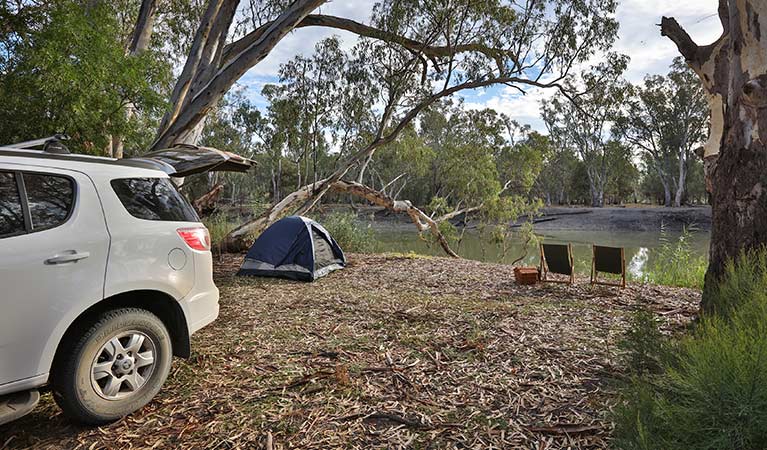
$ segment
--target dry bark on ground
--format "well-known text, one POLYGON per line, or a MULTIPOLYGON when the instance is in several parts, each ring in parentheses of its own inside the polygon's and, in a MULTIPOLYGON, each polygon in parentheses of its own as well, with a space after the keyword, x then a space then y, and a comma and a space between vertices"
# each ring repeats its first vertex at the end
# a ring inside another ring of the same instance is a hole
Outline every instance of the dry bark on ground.
POLYGON ((584 280, 572 287, 558 285, 516 286, 510 266, 440 258, 417 258, 380 255, 350 255, 350 267, 310 284, 271 279, 234 278, 241 257, 228 257, 218 264, 216 277, 221 290, 221 314, 217 322, 193 336, 194 356, 188 361, 176 360, 165 388, 151 404, 126 419, 102 428, 82 428, 64 420, 47 394, 34 414, 0 429, 0 448, 275 448, 603 448, 608 445, 610 426, 605 414, 613 400, 609 380, 621 374, 615 362, 616 344, 632 309, 639 303, 659 313, 668 332, 685 325, 696 311, 700 293, 690 290, 634 285, 625 290, 589 287, 584 280))

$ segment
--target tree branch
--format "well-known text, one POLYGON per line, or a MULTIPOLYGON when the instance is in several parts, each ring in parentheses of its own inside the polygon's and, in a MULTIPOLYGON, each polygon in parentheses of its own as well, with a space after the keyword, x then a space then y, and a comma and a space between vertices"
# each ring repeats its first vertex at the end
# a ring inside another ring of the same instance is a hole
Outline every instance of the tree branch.
POLYGON ((460 256, 452 250, 447 240, 439 229, 439 222, 434 220, 407 200, 403 201, 396 200, 381 192, 360 183, 349 181, 339 180, 331 185, 331 189, 336 192, 348 193, 365 199, 376 205, 384 207, 394 212, 404 212, 409 216, 420 232, 427 231, 428 229, 446 253, 453 258, 460 258, 460 256))
POLYGON ((128 53, 132 55, 142 52, 148 48, 153 28, 156 10, 156 0, 143 0, 140 7, 139 14, 131 39, 128 49, 128 53))
POLYGON ((670 18, 663 16, 661 22, 661 35, 669 38, 675 43, 679 51, 685 58, 687 62, 700 66, 706 60, 701 58, 700 52, 701 47, 696 44, 689 35, 674 18, 670 18))
MULTIPOLYGON (((161 126, 160 131, 151 149, 156 149, 170 146, 181 133, 197 125, 214 105, 210 98, 220 98, 249 69, 265 58, 280 41, 286 35, 307 15, 328 0, 298 0, 285 10, 278 18, 264 26, 258 38, 229 60, 222 60, 221 65, 212 77, 185 106, 183 110, 175 110, 170 114, 170 118, 165 126, 161 126)), ((209 9, 215 8, 214 18, 217 13, 222 0, 212 0, 209 9)), ((206 41, 212 25, 212 21, 210 26, 199 28, 205 34, 204 38, 206 41)), ((174 95, 171 100, 175 108, 179 108, 180 102, 172 100, 178 96, 174 95)), ((177 89, 184 78, 184 73, 177 83, 177 89)), ((186 92, 192 79, 182 89, 186 92)), ((198 51, 202 53, 203 41, 198 51)))
MULTIPOLYGON (((506 50, 491 48, 479 43, 474 43, 452 46, 431 46, 421 42, 348 19, 334 16, 313 14, 307 16, 297 24, 295 28, 300 28, 313 26, 331 28, 347 31, 362 36, 398 44, 405 48, 417 53, 425 55, 430 58, 436 58, 449 57, 457 53, 474 52, 480 53, 496 61, 502 61, 506 56, 518 64, 511 52, 506 50)), ((227 62, 259 40, 270 23, 267 23, 225 47, 223 61, 227 62)))

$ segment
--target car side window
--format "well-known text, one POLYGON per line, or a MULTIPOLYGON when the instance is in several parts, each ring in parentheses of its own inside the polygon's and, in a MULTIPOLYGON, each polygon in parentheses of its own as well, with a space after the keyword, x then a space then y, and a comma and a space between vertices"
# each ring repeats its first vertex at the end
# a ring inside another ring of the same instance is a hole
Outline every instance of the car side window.
POLYGON ((74 184, 70 178, 50 174, 34 173, 24 173, 23 176, 28 205, 31 218, 32 231, 36 231, 55 227, 66 222, 71 212, 74 202, 74 184))
POLYGON ((125 208, 134 217, 147 220, 162 221, 176 221, 199 222, 199 218, 192 207, 167 178, 126 178, 111 180, 112 187, 125 208))
POLYGON ((11 172, 0 172, 0 238, 21 234, 25 232, 25 225, 22 205, 15 174, 11 172))

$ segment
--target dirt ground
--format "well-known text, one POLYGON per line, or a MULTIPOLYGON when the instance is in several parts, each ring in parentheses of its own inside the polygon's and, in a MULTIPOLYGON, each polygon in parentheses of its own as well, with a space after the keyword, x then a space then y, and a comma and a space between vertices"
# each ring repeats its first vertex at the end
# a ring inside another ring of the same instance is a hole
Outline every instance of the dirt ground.
POLYGON ((511 266, 438 258, 351 254, 349 267, 313 283, 233 277, 242 257, 228 257, 218 264, 216 278, 221 290, 221 314, 216 322, 193 336, 194 357, 187 361, 176 359, 166 386, 151 404, 120 422, 98 428, 79 427, 63 418, 47 393, 36 411, 22 420, 0 427, 0 448, 65 448, 69 449, 126 448, 231 449, 235 448, 302 449, 351 448, 520 448, 539 449, 608 447, 611 426, 605 417, 612 401, 611 381, 622 374, 616 360, 616 345, 632 309, 641 304, 659 313, 668 332, 684 326, 695 312, 700 295, 695 291, 634 284, 621 292, 615 288, 591 288, 584 279, 572 287, 551 284, 526 287, 514 284, 511 266))

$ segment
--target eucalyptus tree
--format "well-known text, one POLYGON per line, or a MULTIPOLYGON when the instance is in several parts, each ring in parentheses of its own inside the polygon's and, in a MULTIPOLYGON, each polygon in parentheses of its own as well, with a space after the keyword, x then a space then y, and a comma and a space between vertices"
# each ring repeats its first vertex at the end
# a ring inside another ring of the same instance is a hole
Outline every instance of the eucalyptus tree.
POLYGON ((625 104, 625 110, 618 121, 619 133, 630 143, 646 155, 645 160, 649 169, 655 171, 664 191, 664 206, 681 206, 687 187, 687 176, 694 161, 694 150, 702 145, 705 140, 708 110, 703 91, 693 72, 685 66, 681 59, 676 59, 672 65, 671 70, 667 76, 646 76, 643 85, 630 86, 630 95, 625 104))
MULTIPOLYGON (((336 26, 364 36, 355 51, 366 56, 365 70, 376 88, 375 110, 376 124, 375 131, 368 141, 339 163, 337 169, 321 180, 306 186, 286 196, 261 216, 235 229, 226 239, 228 249, 240 249, 247 246, 252 235, 286 213, 302 213, 312 207, 329 190, 353 191, 370 199, 370 193, 364 189, 352 189, 350 182, 339 182, 353 167, 365 164, 378 148, 395 140, 415 117, 434 102, 460 91, 503 83, 517 88, 544 87, 559 89, 571 95, 563 81, 569 75, 573 65, 608 47, 613 41, 617 25, 609 14, 615 7, 614 1, 604 0, 529 2, 523 5, 496 2, 456 1, 426 2, 414 1, 386 1, 375 7, 371 26, 337 18, 315 17, 310 14, 310 2, 295 2, 268 27, 256 30, 260 42, 245 53, 262 56, 266 45, 271 49, 281 35, 268 30, 279 28, 291 17, 295 24, 336 26)), ((191 130, 182 123, 194 124, 194 112, 184 118, 174 119, 161 132, 159 142, 170 142, 191 130)), ((410 205, 396 205, 409 213, 419 229, 436 229, 438 224, 410 205)), ((216 80, 206 84, 206 89, 223 85, 223 71, 216 80)), ((190 111, 198 110, 203 93, 189 103, 190 111)), ((242 46, 235 41, 231 48, 242 46)), ((393 204, 391 199, 381 203, 393 204)))
POLYGON ((605 188, 605 194, 611 204, 619 204, 629 201, 636 201, 639 190, 639 186, 640 172, 633 160, 634 153, 632 148, 624 142, 617 139, 613 139, 608 142, 608 173, 607 182, 605 188))
POLYGON ((709 263, 702 305, 703 311, 712 311, 715 307, 711 302, 711 292, 724 272, 726 263, 735 258, 745 250, 759 249, 767 244, 767 121, 767 60, 764 56, 767 43, 767 11, 767 2, 744 0, 720 0, 717 12, 724 32, 713 44, 703 46, 697 45, 675 19, 664 17, 661 22, 661 33, 672 40, 689 65, 698 76, 705 91, 711 113, 709 138, 704 148, 704 163, 712 196, 712 231, 709 263))
MULTIPOLYGON (((604 204, 604 194, 609 175, 608 171, 611 154, 616 148, 610 145, 611 128, 619 113, 626 91, 626 83, 620 78, 628 63, 628 56, 611 54, 603 62, 583 73, 581 80, 583 87, 583 94, 573 98, 562 94, 542 103, 543 118, 556 145, 569 148, 576 152, 585 165, 588 178, 592 206, 601 208, 604 204)), ((576 89, 574 82, 568 82, 571 91, 576 89)))
POLYGON ((416 204, 423 205, 429 204, 434 194, 431 183, 433 176, 432 172, 434 164, 440 154, 427 144, 424 138, 412 123, 400 135, 398 139, 380 148, 369 164, 366 177, 367 181, 357 178, 358 182, 365 183, 392 198, 406 198, 416 204))
POLYGON ((580 162, 574 150, 566 146, 558 145, 551 138, 547 138, 547 144, 548 150, 542 153, 544 158, 541 170, 535 182, 534 191, 538 196, 542 198, 545 204, 549 206, 555 203, 559 205, 569 204, 571 200, 572 187, 570 182, 576 170, 577 166, 580 162))
POLYGON ((315 52, 309 57, 298 56, 280 67, 280 84, 275 88, 280 98, 292 102, 298 106, 292 119, 297 123, 300 130, 300 140, 295 162, 298 169, 298 187, 304 180, 309 181, 311 170, 314 184, 318 179, 318 170, 317 163, 318 155, 329 146, 324 134, 335 122, 339 114, 339 106, 341 102, 341 85, 344 80, 344 70, 346 66, 345 55, 340 49, 340 43, 337 37, 331 37, 318 42, 315 47, 315 52), (304 176, 302 181, 301 168, 302 161, 304 165, 304 176))

